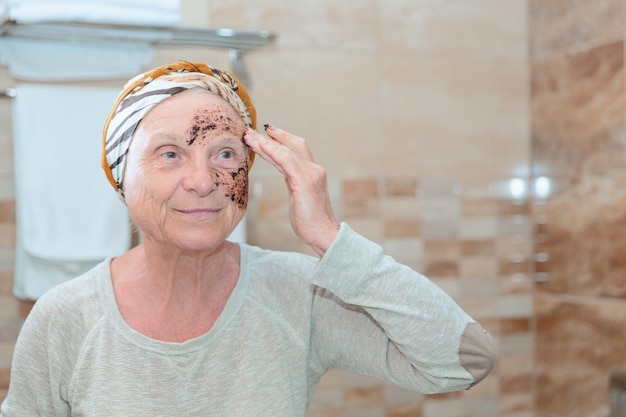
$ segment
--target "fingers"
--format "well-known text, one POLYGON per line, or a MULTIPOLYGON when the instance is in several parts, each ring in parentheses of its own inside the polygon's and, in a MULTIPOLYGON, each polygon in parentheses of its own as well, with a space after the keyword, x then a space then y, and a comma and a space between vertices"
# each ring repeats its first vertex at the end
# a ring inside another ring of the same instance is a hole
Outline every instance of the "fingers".
POLYGON ((259 156, 275 167, 280 172, 284 175, 287 174, 284 167, 285 163, 285 160, 290 157, 287 154, 288 149, 271 139, 252 130, 248 130, 244 136, 245 143, 259 156))
POLYGON ((249 129, 244 136, 244 140, 247 145, 262 158, 268 162, 284 175, 298 167, 313 162, 313 157, 309 149, 305 140, 288 132, 281 129, 267 125, 265 130, 268 136, 265 136, 253 130, 249 129))
POLYGON ((264 126, 266 134, 270 137, 293 151, 302 157, 313 161, 313 156, 305 140, 302 138, 276 127, 266 124, 264 126))

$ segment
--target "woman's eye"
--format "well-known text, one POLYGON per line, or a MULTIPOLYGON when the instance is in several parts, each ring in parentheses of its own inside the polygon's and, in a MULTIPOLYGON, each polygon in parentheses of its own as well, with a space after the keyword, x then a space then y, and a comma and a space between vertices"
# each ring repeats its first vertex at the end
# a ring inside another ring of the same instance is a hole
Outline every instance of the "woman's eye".
POLYGON ((178 156, 175 152, 169 151, 171 152, 166 152, 160 155, 164 158, 167 159, 173 159, 177 157, 178 156))
POLYGON ((230 159, 234 158, 234 154, 233 152, 228 150, 223 150, 225 151, 220 152, 218 156, 219 158, 224 159, 230 159))

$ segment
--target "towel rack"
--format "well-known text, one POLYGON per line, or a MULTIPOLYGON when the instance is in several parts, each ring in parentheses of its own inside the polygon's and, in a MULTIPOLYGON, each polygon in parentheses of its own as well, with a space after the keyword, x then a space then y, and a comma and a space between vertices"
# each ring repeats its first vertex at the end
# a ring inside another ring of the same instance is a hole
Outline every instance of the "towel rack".
POLYGON ((242 30, 227 28, 215 28, 211 29, 175 27, 161 27, 63 22, 47 22, 23 24, 5 18, 0 23, 0 37, 9 37, 46 40, 85 41, 116 41, 141 42, 157 46, 161 45, 180 46, 198 46, 228 49, 233 73, 245 84, 246 73, 243 64, 243 56, 250 51, 273 42, 277 36, 266 30, 242 30))
POLYGON ((13 98, 16 96, 17 92, 14 88, 7 88, 0 90, 0 96, 3 97, 13 98))

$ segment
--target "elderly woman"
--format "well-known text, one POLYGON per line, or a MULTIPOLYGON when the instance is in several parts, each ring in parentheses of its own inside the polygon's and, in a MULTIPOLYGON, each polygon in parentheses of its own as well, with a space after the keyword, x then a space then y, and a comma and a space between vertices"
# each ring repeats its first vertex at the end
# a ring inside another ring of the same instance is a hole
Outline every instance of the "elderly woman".
POLYGON ((440 289, 423 276, 383 254, 381 247, 336 220, 329 204, 324 170, 315 163, 304 139, 265 124, 265 136, 256 132, 256 112, 245 89, 231 74, 200 64, 180 62, 155 69, 131 80, 118 98, 104 128, 103 165, 109 180, 126 204, 133 222, 142 233, 143 242, 121 256, 108 259, 89 272, 48 292, 37 302, 24 325, 15 350, 9 392, 0 412, 1 416, 304 416, 318 380, 330 367, 379 378, 424 394, 467 389, 486 377, 495 362, 494 344, 491 336, 440 289), (256 153, 283 174, 290 193, 292 228, 319 256, 271 251, 226 240, 245 214, 248 198, 248 174, 256 153))

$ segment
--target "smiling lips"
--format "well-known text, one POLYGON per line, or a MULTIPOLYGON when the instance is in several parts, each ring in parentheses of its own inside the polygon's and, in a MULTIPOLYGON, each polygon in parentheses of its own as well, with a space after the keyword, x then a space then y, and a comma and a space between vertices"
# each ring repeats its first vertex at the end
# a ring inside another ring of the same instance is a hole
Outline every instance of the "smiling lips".
POLYGON ((221 209, 201 208, 194 208, 192 209, 174 209, 178 212, 193 217, 201 218, 210 217, 221 211, 221 209))

